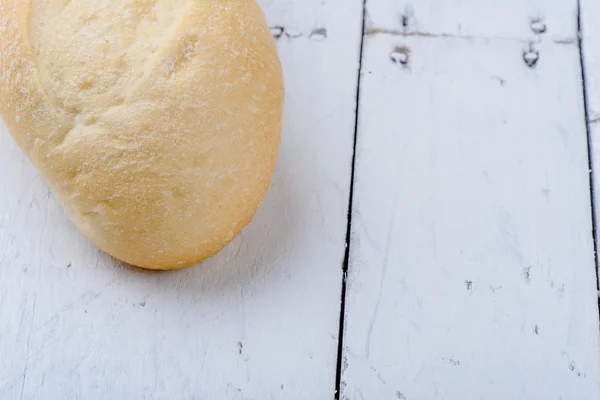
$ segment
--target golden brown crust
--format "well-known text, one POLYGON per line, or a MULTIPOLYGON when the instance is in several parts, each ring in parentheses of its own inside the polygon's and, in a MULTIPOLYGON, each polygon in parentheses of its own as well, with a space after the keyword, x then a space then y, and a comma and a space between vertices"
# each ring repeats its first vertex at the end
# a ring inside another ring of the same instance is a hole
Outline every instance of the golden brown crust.
POLYGON ((178 268, 196 263, 216 254, 242 230, 256 211, 269 186, 279 149, 283 98, 282 73, 275 45, 260 8, 253 0, 45 0, 18 1, 0 0, 0 113, 16 141, 46 179, 76 226, 93 242, 114 257, 137 266, 156 269, 178 268))

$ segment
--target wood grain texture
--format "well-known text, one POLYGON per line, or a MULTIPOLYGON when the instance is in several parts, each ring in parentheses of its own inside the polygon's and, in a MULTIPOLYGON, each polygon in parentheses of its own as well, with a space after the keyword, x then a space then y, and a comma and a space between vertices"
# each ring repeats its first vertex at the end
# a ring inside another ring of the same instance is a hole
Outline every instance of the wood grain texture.
POLYGON ((330 399, 334 393, 340 299, 355 115, 355 99, 362 11, 360 0, 298 1, 261 1, 278 42, 285 73, 287 97, 281 154, 273 184, 263 206, 249 227, 222 254, 200 266, 175 272, 155 273, 137 270, 116 263, 87 242, 68 221, 53 196, 3 128, 0 135, 0 295, 0 397, 8 399, 305 399, 330 399))
POLYGON ((553 7, 574 9, 574 2, 494 2, 500 21, 528 21, 525 4, 537 5, 548 18, 544 34, 505 25, 503 29, 469 23, 490 18, 473 2, 414 2, 415 18, 431 29, 415 36, 396 33, 403 28, 389 17, 403 13, 402 2, 372 0, 367 3, 369 16, 363 59, 356 157, 350 263, 348 273, 341 385, 343 399, 600 399, 598 321, 584 110, 578 43, 557 43, 552 36, 555 25, 567 37, 576 37, 576 13, 558 11, 553 7), (467 38, 436 34, 466 20, 472 28, 467 38), (442 3, 453 3, 461 12, 444 14, 442 3), (422 8, 436 3, 440 7, 422 8))
MULTIPOLYGON (((600 226, 600 181, 600 63, 600 26, 597 24, 600 19, 600 3, 592 0, 580 0, 580 18, 582 63, 586 88, 587 109, 589 140, 590 165, 592 170, 592 187, 595 195, 593 199, 596 212, 595 217, 596 227, 600 226)), ((598 241, 598 235, 596 235, 596 249, 600 244, 598 241)), ((597 275, 600 281, 600 268, 597 275)))

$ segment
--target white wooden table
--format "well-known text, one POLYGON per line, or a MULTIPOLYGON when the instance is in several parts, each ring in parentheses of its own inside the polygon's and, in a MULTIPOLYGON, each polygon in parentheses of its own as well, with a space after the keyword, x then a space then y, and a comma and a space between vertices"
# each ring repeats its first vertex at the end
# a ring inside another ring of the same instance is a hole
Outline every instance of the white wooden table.
POLYGON ((287 92, 282 150, 274 182, 260 212, 239 238, 215 258, 199 266, 175 272, 151 273, 120 265, 88 243, 70 223, 40 177, 18 149, 3 126, 0 141, 0 399, 297 399, 600 400, 600 360, 594 217, 600 214, 600 175, 600 0, 573 0, 411 0, 357 0, 261 0, 284 64, 287 92))

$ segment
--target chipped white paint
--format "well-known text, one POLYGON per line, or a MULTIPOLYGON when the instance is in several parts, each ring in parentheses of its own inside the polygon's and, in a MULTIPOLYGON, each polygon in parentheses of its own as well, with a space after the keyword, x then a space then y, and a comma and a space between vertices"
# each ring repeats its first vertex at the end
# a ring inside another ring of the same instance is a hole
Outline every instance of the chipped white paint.
MULTIPOLYGON (((581 31, 583 62, 586 84, 587 105, 591 163, 593 173, 594 205, 596 210, 600 210, 600 26, 597 21, 600 21, 600 2, 593 0, 580 0, 581 14, 581 31)), ((600 218, 599 211, 595 213, 596 221, 596 226, 600 226, 600 218)), ((600 245, 597 240, 596 247, 600 245)), ((598 274, 600 280, 600 268, 598 274)))
MULTIPOLYGON (((368 0, 360 102, 350 266, 347 289, 341 395, 346 400, 395 399, 532 399, 600 399, 599 342, 585 129, 577 39, 576 0, 368 0)), ((159 399, 332 399, 335 385, 342 260, 344 251, 363 0, 261 0, 279 45, 287 86, 286 113, 281 157, 271 190, 253 222, 233 244, 204 265, 176 272, 150 273, 119 265, 93 247, 69 223, 45 185, 2 127, 0 138, 0 336, 0 393, 2 398, 159 399)), ((600 7, 595 0, 581 0, 594 160, 600 163, 600 82, 596 54, 600 54, 600 7)))
POLYGON ((342 399, 523 399, 600 399, 599 333, 589 189, 586 135, 579 54, 576 38, 576 1, 413 1, 414 20, 419 33, 403 36, 402 17, 407 1, 371 0, 367 2, 369 34, 364 44, 350 262, 347 289, 342 382, 342 399), (545 30, 535 19, 544 15, 545 30))
POLYGON ((263 1, 270 24, 281 27, 282 34, 278 41, 285 72, 287 95, 282 151, 274 181, 262 209, 241 236, 216 258, 196 268, 166 273, 143 272, 119 265, 89 244, 67 220, 53 196, 3 128, 0 137, 0 359, 0 397, 8 399, 262 399, 287 398, 331 399, 335 384, 339 312, 355 112, 355 96, 362 12, 360 0, 263 1))

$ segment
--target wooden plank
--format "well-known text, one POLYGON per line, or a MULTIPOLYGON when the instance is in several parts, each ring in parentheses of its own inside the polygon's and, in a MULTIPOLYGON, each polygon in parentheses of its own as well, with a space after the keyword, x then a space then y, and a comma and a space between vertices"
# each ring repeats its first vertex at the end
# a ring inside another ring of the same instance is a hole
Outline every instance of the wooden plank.
POLYGON ((169 399, 258 399, 291 398, 332 399, 335 383, 340 299, 355 115, 355 101, 362 13, 360 0, 263 1, 264 6, 278 41, 285 72, 287 96, 282 149, 276 175, 264 205, 244 233, 217 257, 199 267, 166 273, 151 273, 124 267, 98 251, 74 229, 47 188, 13 142, 3 126, 0 138, 0 343, 0 393, 6 399, 169 399))
MULTIPOLYGON (((595 195, 593 199, 596 212, 594 216, 595 218, 596 227, 600 226, 600 174, 600 60, 600 28, 597 22, 600 18, 600 4, 596 1, 584 0, 580 0, 581 45, 582 55, 582 65, 584 69, 584 75, 586 90, 590 161, 593 172, 591 174, 593 191, 595 195)), ((600 245, 597 234, 596 241, 596 249, 600 245)), ((600 269, 598 269, 598 277, 600 283, 600 269)))
MULTIPOLYGON (((354 191, 351 245, 347 287, 344 345, 341 382, 342 399, 600 399, 598 321, 584 109, 577 42, 556 43, 551 36, 533 34, 519 38, 520 30, 505 32, 505 38, 485 38, 489 31, 471 32, 471 38, 442 35, 393 35, 399 26, 370 26, 364 45, 354 191)), ((372 0, 367 11, 386 7, 389 15, 403 11, 391 2, 372 0)), ((468 21, 476 19, 480 8, 464 9, 469 2, 454 2, 468 21)), ((527 19, 527 15, 515 15, 511 19, 527 19)), ((545 11, 553 16, 552 3, 545 11)))

